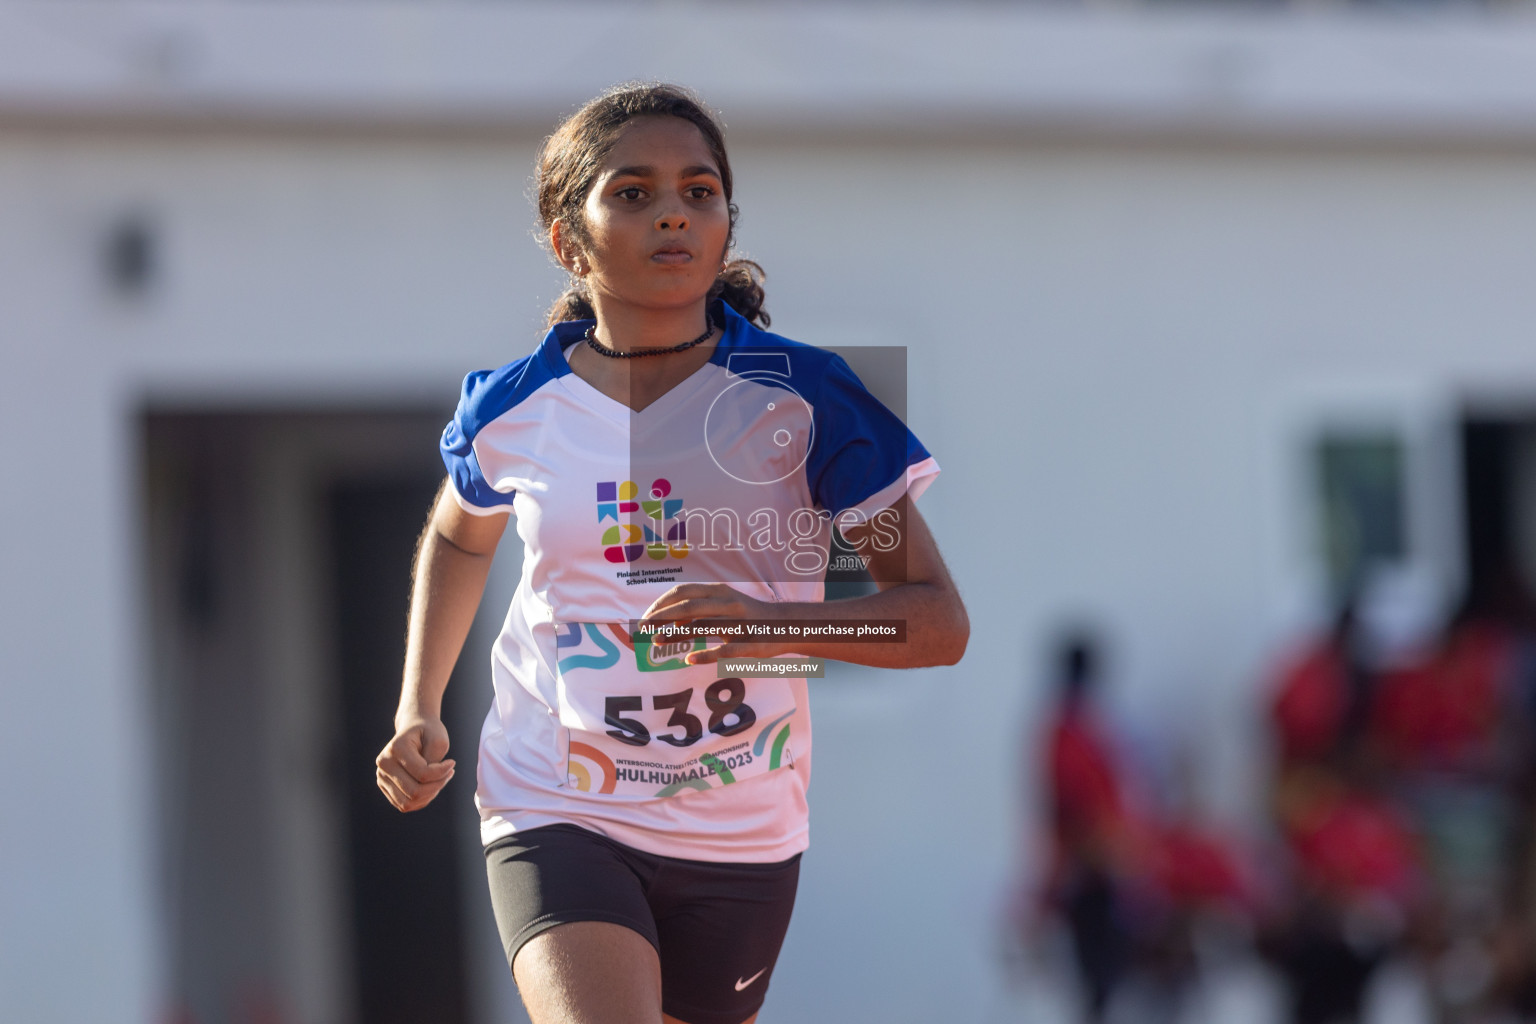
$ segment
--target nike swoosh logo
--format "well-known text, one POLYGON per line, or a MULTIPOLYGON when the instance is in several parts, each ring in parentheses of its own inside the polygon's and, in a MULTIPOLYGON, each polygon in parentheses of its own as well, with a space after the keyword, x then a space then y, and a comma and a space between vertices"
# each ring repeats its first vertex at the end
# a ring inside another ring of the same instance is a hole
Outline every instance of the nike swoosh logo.
POLYGON ((742 980, 739 979, 735 984, 735 990, 739 993, 749 986, 765 973, 767 968, 765 967, 749 978, 742 980))

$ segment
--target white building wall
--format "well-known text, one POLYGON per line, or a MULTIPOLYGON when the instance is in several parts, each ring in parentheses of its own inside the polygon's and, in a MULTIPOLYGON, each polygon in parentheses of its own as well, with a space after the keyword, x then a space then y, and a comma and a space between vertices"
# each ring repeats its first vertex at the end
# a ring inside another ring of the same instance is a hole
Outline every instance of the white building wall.
POLYGON ((1212 21, 1164 28, 1004 11, 959 23, 987 48, 970 62, 956 37, 934 50, 924 36, 958 31, 940 12, 906 9, 885 28, 864 17, 643 7, 625 16, 636 43, 683 40, 687 60, 569 61, 525 43, 540 80, 496 64, 555 21, 546 7, 474 14, 298 8, 239 48, 252 10, 228 5, 179 8, 127 4, 107 22, 47 22, 33 5, 7 5, 0 19, 78 57, 0 74, 0 455, 10 499, 0 507, 1 774, 0 1005, 23 1022, 155 1021, 165 998, 163 934, 157 916, 136 512, 136 416, 153 400, 350 404, 451 395, 464 369, 504 362, 529 348, 560 279, 530 238, 525 189, 539 135, 559 110, 611 81, 650 69, 695 83, 733 125, 743 246, 766 267, 775 328, 813 343, 909 345, 909 419, 946 470, 923 504, 972 612, 972 648, 959 667, 901 673, 845 672, 817 692, 817 784, 802 899, 764 1021, 981 1019, 998 1002, 997 907, 1020 854, 1049 631, 1067 615, 1092 615, 1112 634, 1120 709, 1197 742, 1216 811, 1239 818, 1252 801, 1259 676, 1306 592, 1304 536, 1295 514, 1294 426, 1317 392, 1397 396, 1425 416, 1479 387, 1535 394, 1527 259, 1536 219, 1536 159, 1526 140, 1536 87, 1488 55, 1536 52, 1524 27, 1402 40, 1403 27, 1212 21), (144 211, 162 239, 161 272, 143 302, 112 295, 100 269, 105 231, 131 211, 144 211), (1324 81, 1214 108, 1185 88, 1213 44, 1246 46, 1280 69, 1243 82, 1324 81), (128 90, 99 47, 167 27, 194 43, 196 75, 128 90), (332 76, 285 80, 254 57, 298 30, 335 45, 352 26, 374 33, 332 76), (1438 92, 1388 60, 1359 84, 1339 48, 1446 70, 1438 92), (744 55, 698 58, 713 28, 734 33, 744 55), (1038 58, 1021 72, 1002 35, 1038 58), (862 55, 840 71, 839 45, 862 55))

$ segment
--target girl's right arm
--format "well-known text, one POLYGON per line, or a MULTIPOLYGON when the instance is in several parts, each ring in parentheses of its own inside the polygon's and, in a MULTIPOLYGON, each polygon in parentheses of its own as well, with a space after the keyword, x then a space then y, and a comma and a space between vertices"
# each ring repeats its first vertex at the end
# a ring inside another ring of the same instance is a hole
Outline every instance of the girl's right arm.
POLYGON ((450 739, 441 719, 442 697, 450 675, 474 619, 497 546, 508 522, 508 515, 476 516, 462 510, 445 480, 420 540, 416 557, 401 696, 395 718, 395 734, 376 759, 378 787, 397 809, 411 812, 427 805, 453 776, 455 762, 446 758, 450 739))

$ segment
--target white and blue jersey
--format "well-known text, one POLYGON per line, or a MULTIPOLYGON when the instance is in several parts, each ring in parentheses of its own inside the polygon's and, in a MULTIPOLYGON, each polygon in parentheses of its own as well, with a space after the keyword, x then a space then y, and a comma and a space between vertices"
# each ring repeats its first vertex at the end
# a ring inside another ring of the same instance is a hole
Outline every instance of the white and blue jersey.
POLYGON ((579 824, 648 853, 702 860, 757 862, 780 861, 805 848, 811 736, 806 679, 718 679, 715 665, 687 666, 681 659, 703 641, 652 643, 629 627, 657 597, 679 582, 724 582, 762 601, 822 601, 831 527, 875 519, 874 535, 895 538, 876 515, 906 494, 915 499, 939 472, 936 463, 898 417, 871 395, 839 356, 762 331, 726 306, 722 333, 709 362, 640 412, 606 396, 571 372, 565 350, 580 341, 591 321, 556 324, 533 354, 496 370, 471 373, 440 445, 455 498, 471 514, 514 512, 525 550, 521 578, 491 660, 496 699, 482 732, 477 797, 485 843, 523 829, 561 822, 579 824))

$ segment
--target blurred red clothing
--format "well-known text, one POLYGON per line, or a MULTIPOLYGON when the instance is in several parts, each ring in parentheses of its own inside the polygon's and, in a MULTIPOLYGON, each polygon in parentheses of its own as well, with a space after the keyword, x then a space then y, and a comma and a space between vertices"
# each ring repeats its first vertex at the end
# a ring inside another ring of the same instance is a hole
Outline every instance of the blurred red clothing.
POLYGON ((1417 839, 1406 818, 1386 800, 1364 793, 1338 792, 1323 799, 1295 822, 1290 838, 1304 877, 1325 890, 1339 896, 1375 894, 1401 902, 1409 899, 1418 882, 1419 858, 1417 839))
POLYGON ((1333 750, 1343 727, 1349 706, 1349 688, 1347 663, 1334 639, 1328 638, 1310 647, 1288 661, 1279 674, 1272 710, 1283 762, 1308 761, 1324 757, 1333 750))
POLYGON ((1155 881, 1158 889, 1170 901, 1180 906, 1222 904, 1239 906, 1251 903, 1251 888, 1230 843, 1206 830, 1183 822, 1162 827, 1157 837, 1155 881))
POLYGON ((1125 808, 1118 778, 1109 746, 1088 707, 1081 701, 1068 701, 1052 730, 1049 747, 1050 794, 1055 835, 1059 844, 1069 847, 1106 838, 1106 833, 1124 825, 1125 808))
POLYGON ((1373 710, 1373 727, 1399 765, 1410 768, 1457 767, 1492 755, 1513 663, 1514 645, 1510 637, 1496 625, 1474 623, 1457 628, 1447 639, 1442 648, 1415 665, 1384 674, 1373 710))
POLYGON ((1059 878, 1072 863, 1086 859, 1107 867, 1120 877, 1134 881, 1144 894, 1182 907, 1223 902, 1242 905, 1248 898, 1248 888, 1231 843, 1187 822, 1164 823, 1133 804, 1123 791, 1111 746, 1086 705, 1069 701, 1052 730, 1050 744, 1050 778, 1055 844, 1054 874, 1059 878))

